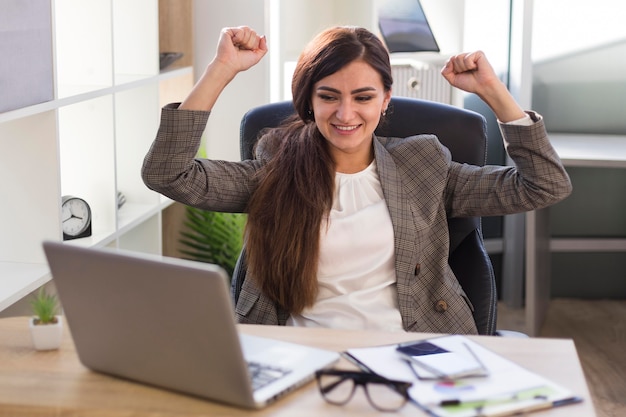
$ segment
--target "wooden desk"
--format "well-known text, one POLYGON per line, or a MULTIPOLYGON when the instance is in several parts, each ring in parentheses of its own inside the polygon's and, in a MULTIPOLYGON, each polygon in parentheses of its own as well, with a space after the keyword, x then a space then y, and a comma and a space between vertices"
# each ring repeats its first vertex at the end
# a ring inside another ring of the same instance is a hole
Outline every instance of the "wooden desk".
MULTIPOLYGON (((69 332, 65 332, 64 342, 60 350, 47 352, 33 351, 26 317, 0 319, 0 416, 22 417, 57 416, 88 417, 241 416, 247 415, 270 416, 368 416, 381 415, 369 406, 362 393, 357 393, 351 402, 342 407, 326 404, 319 394, 316 385, 312 382, 261 411, 243 410, 102 375, 88 370, 79 363, 69 332)), ((532 416, 592 417, 596 415, 573 342, 569 340, 545 339, 526 339, 479 336, 475 340, 497 352, 569 388, 585 399, 582 403, 540 412, 532 416)), ((410 340, 429 335, 374 332, 241 325, 241 331, 248 334, 261 335, 340 351, 350 347, 368 346, 410 340)), ((396 415, 417 417, 425 415, 413 405, 409 404, 396 415)))

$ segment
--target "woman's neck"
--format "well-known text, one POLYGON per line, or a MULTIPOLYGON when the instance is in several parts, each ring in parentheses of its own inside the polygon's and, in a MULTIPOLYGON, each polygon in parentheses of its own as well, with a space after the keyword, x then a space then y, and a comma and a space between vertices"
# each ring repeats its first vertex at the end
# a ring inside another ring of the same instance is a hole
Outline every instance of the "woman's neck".
POLYGON ((374 158, 374 153, 373 148, 369 148, 369 152, 361 154, 348 154, 342 153, 333 157, 335 162, 335 171, 340 173, 351 174, 363 171, 365 169, 371 164, 374 158))

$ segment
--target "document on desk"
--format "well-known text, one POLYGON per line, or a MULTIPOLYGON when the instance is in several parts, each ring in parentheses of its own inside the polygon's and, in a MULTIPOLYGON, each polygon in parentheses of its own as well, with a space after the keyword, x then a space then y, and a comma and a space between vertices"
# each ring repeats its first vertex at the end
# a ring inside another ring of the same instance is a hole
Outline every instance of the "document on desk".
POLYGON ((443 378, 417 365, 398 353, 396 344, 373 347, 350 349, 344 353, 346 357, 361 368, 391 379, 411 381, 413 385, 410 390, 411 400, 434 416, 444 417, 506 416, 578 402, 582 400, 566 389, 539 375, 495 353, 466 337, 461 335, 453 335, 432 338, 426 341, 438 348, 436 352, 453 352, 459 355, 466 355, 468 360, 475 360, 485 372, 471 376, 456 378, 443 378))

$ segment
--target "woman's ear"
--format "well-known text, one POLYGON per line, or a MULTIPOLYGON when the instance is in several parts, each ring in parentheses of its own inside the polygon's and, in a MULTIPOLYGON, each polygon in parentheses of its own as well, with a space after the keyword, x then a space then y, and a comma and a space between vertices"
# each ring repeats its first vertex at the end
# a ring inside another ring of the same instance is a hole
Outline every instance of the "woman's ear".
POLYGON ((383 105, 382 108, 381 113, 384 114, 386 113, 391 99, 392 94, 392 90, 390 89, 391 90, 386 91, 384 95, 383 105))

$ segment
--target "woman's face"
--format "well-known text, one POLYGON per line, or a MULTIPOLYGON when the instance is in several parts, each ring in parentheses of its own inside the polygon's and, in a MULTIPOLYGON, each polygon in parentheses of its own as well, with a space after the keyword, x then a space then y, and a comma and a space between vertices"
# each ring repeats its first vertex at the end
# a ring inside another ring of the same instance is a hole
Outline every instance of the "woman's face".
POLYGON ((357 172, 367 167, 373 158, 372 143, 372 135, 379 122, 382 112, 386 110, 391 96, 391 91, 385 91, 380 74, 371 66, 363 61, 359 60, 352 62, 333 74, 322 79, 313 86, 312 108, 317 127, 329 143, 331 154, 337 166, 337 171, 346 173, 357 172))

